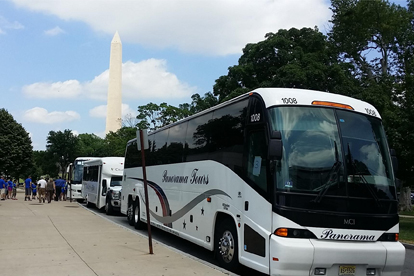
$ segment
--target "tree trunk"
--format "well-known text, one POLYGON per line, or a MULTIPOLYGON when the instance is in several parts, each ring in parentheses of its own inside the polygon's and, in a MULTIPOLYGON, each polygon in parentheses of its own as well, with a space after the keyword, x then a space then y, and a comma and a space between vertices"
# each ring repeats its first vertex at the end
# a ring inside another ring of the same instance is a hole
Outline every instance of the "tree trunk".
POLYGON ((402 187, 401 190, 399 198, 399 210, 402 211, 410 211, 412 210, 411 197, 411 191, 410 187, 402 187))

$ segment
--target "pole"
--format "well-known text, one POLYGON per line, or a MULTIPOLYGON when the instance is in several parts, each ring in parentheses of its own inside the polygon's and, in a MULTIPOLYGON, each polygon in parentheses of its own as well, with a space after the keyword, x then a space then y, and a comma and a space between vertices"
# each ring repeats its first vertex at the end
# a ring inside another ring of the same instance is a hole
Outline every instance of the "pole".
POLYGON ((148 230, 149 248, 150 254, 153 254, 152 238, 151 231, 150 219, 149 206, 148 195, 147 180, 145 162, 145 155, 144 150, 145 152, 144 144, 143 131, 139 129, 140 137, 141 152, 142 160, 142 166, 144 183, 145 199, 146 206, 147 226, 148 230))

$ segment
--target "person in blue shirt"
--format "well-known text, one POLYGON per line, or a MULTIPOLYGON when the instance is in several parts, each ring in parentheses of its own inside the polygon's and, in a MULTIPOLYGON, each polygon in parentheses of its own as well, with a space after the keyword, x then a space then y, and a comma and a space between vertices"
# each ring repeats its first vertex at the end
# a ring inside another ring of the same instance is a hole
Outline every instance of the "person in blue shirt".
POLYGON ((5 200, 6 185, 7 185, 5 181, 4 180, 4 176, 1 176, 0 179, 0 196, 2 201, 5 200))
POLYGON ((25 201, 27 200, 31 201, 31 186, 32 182, 31 177, 30 175, 25 181, 25 201))
POLYGON ((63 185, 64 187, 65 182, 59 175, 58 179, 55 180, 56 194, 55 201, 61 200, 61 192, 63 185))
POLYGON ((11 199, 12 197, 13 181, 12 183, 11 179, 10 177, 7 183, 8 184, 7 191, 8 191, 7 194, 7 199, 11 199))
POLYGON ((67 193, 66 186, 66 181, 62 180, 64 181, 62 181, 63 185, 61 188, 61 193, 60 200, 62 201, 66 201, 66 191, 67 193))
POLYGON ((32 199, 36 199, 37 193, 37 187, 36 183, 32 183, 31 185, 32 193, 32 199))
POLYGON ((17 200, 16 196, 17 192, 17 180, 15 179, 13 183, 12 198, 13 200, 17 200))

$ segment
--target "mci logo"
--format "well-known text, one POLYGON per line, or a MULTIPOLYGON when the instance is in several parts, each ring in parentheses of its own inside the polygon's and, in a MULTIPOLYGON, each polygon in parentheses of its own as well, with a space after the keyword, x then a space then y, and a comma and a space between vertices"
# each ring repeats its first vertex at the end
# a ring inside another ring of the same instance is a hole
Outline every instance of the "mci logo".
POLYGON ((344 219, 344 224, 347 225, 355 225, 355 219, 344 219))

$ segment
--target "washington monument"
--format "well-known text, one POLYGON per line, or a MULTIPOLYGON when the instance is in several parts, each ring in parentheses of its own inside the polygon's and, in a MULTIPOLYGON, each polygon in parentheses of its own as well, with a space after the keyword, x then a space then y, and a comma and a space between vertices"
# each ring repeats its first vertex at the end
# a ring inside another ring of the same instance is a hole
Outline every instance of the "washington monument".
POLYGON ((122 123, 121 119, 122 113, 122 52, 122 44, 118 32, 116 32, 111 42, 110 60, 109 71, 109 80, 107 102, 107 109, 106 126, 105 135, 112 131, 115 132, 121 128, 122 123))

